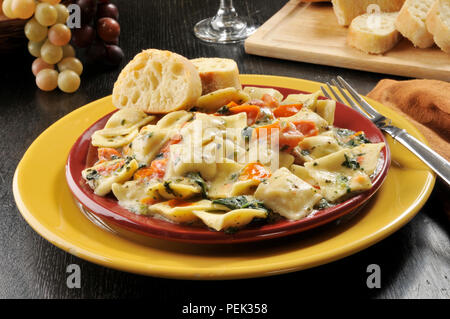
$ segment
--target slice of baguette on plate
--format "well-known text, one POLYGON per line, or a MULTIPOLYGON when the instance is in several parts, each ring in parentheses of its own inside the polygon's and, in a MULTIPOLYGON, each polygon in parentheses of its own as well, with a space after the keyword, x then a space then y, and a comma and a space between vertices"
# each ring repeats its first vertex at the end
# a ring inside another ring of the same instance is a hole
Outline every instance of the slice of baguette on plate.
POLYGON ((349 45, 367 53, 374 54, 381 54, 393 48, 398 43, 401 38, 400 34, 396 29, 394 23, 398 14, 399 13, 376 13, 372 14, 364 14, 357 17, 351 23, 347 36, 347 42, 349 45))
POLYGON ((426 21, 426 25, 428 30, 433 36, 434 41, 440 49, 441 49, 445 52, 450 54, 450 0, 437 0, 427 16, 426 21))
POLYGON ((199 72, 202 83, 202 95, 204 95, 214 91, 230 87, 233 87, 240 91, 241 87, 238 67, 234 60, 222 58, 198 58, 191 60, 199 72))
POLYGON ((415 47, 422 48, 427 48, 433 46, 434 42, 432 34, 427 29, 425 22, 427 16, 432 6, 436 0, 407 0, 400 11, 395 24, 398 31, 412 42, 415 47))
POLYGON ((134 107, 149 113, 166 113, 177 110, 188 109, 194 106, 202 91, 202 86, 199 74, 195 66, 186 58, 173 52, 154 49, 149 49, 143 51, 135 56, 123 69, 114 85, 112 99, 114 106, 118 108, 130 107, 134 107))
POLYGON ((405 0, 332 0, 333 9, 340 25, 347 26, 351 23, 354 18, 362 14, 367 13, 373 13, 368 11, 370 5, 377 5, 380 12, 395 12, 400 10, 405 0))

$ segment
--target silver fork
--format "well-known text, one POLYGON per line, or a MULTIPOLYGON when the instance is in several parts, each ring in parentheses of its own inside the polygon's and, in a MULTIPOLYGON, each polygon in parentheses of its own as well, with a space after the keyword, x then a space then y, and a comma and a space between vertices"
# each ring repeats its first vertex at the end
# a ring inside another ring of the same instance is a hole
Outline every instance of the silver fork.
MULTIPOLYGON (((344 104, 346 104, 370 120, 381 130, 389 134, 396 140, 402 144, 426 164, 450 186, 450 163, 445 159, 427 146, 402 129, 391 125, 391 120, 379 113, 368 103, 341 77, 337 76, 338 83, 333 79, 331 82, 339 91, 346 101, 344 102, 330 84, 327 81, 326 85, 328 89, 334 96, 336 100, 344 104), (348 91, 353 98, 352 99, 344 89, 348 91)), ((326 97, 333 99, 324 86, 320 86, 322 91, 326 97)))

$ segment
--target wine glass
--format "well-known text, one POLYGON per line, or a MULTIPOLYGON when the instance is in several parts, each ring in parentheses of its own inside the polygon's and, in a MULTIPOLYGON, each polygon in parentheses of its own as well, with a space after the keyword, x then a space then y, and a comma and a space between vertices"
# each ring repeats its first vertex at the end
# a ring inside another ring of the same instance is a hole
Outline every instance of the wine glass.
POLYGON ((233 43, 241 41, 245 39, 255 31, 257 27, 249 25, 245 18, 239 17, 233 5, 233 0, 220 0, 220 6, 215 16, 210 18, 205 19, 197 23, 194 27, 194 34, 200 39, 207 42, 218 43, 233 43))

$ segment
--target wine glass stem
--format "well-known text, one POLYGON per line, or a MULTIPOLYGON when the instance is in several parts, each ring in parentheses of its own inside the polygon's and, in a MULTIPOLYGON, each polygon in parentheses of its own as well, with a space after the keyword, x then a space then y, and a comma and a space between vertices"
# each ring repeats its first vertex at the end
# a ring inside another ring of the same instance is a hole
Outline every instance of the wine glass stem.
POLYGON ((245 25, 242 26, 242 21, 239 19, 233 4, 233 0, 220 0, 220 6, 216 14, 211 21, 211 25, 214 30, 223 32, 225 31, 232 32, 236 32, 236 27, 240 29, 244 27, 245 29, 245 25))

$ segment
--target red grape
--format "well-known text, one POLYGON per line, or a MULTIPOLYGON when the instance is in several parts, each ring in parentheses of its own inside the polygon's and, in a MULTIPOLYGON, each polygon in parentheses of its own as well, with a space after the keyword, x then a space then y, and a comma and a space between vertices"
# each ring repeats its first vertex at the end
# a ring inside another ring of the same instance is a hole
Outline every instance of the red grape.
POLYGON ((113 19, 118 20, 119 16, 119 12, 117 7, 114 4, 110 3, 105 3, 103 4, 99 4, 97 10, 97 18, 99 18, 108 17, 113 19))
POLYGON ((119 46, 115 45, 106 45, 106 57, 107 63, 116 66, 114 65, 119 65, 122 60, 124 56, 124 54, 122 50, 119 46))
POLYGON ((94 0, 77 0, 75 4, 78 4, 81 10, 81 23, 84 24, 89 24, 92 20, 96 13, 97 6, 96 5, 96 1, 94 0))
POLYGON ((80 28, 77 28, 73 29, 72 37, 72 41, 74 45, 80 48, 84 48, 89 46, 95 39, 95 29, 89 25, 84 25, 80 28))
POLYGON ((115 41, 119 36, 120 34, 120 27, 119 23, 115 20, 111 18, 106 17, 98 20, 97 25, 97 32, 100 38, 107 43, 115 41))
POLYGON ((87 50, 86 55, 89 62, 92 63, 102 60, 106 59, 106 50, 105 46, 102 42, 98 41, 95 41, 87 50))

